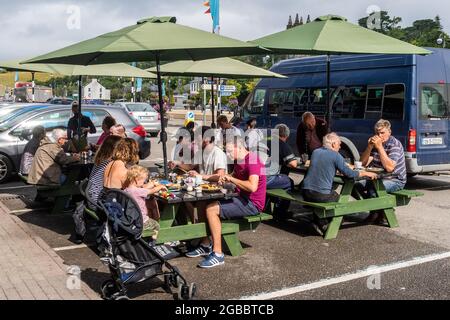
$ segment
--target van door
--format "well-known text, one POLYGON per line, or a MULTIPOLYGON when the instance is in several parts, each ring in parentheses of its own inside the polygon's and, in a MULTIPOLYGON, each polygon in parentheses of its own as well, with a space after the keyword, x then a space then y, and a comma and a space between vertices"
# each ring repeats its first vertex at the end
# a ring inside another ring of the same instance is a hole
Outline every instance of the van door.
POLYGON ((421 83, 419 87, 419 118, 417 131, 417 156, 419 166, 446 164, 450 163, 450 149, 448 115, 448 93, 447 84, 421 83))

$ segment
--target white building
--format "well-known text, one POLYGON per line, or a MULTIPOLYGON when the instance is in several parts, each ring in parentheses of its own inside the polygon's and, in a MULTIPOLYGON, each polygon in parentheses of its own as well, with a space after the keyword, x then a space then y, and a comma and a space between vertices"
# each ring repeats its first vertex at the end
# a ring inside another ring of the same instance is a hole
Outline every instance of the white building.
POLYGON ((111 96, 111 91, 107 89, 100 84, 97 79, 92 79, 91 83, 84 87, 83 95, 83 99, 91 99, 110 100, 111 96))

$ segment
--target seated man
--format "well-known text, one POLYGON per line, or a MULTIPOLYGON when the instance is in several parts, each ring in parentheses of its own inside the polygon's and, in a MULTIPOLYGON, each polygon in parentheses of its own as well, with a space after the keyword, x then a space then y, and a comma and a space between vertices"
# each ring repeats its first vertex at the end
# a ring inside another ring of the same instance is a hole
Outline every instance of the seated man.
MULTIPOLYGON (((364 177, 375 179, 378 175, 369 172, 352 170, 347 166, 343 157, 339 153, 341 146, 341 141, 338 135, 334 133, 330 133, 325 136, 323 140, 323 147, 318 149, 313 152, 309 169, 303 182, 303 196, 306 201, 322 203, 335 202, 339 201, 339 194, 333 190, 333 181, 337 171, 349 178, 364 177)), ((323 233, 326 228, 328 221, 324 220, 320 220, 314 215, 313 225, 319 233, 323 233)))
MULTIPOLYGON (((194 177, 200 175, 204 181, 214 182, 218 182, 220 177, 227 173, 227 158, 224 152, 214 144, 214 130, 206 126, 204 126, 196 130, 195 136, 197 143, 202 147, 202 152, 197 152, 194 157, 194 163, 190 164, 185 164, 180 161, 173 161, 169 162, 169 166, 172 170, 177 166, 182 169, 189 172, 190 175, 194 177)), ((194 213, 194 207, 192 203, 186 202, 185 205, 193 223, 195 222, 194 213)), ((204 207, 199 205, 204 205, 204 202, 200 202, 196 205, 199 209, 204 211, 204 207)))
POLYGON ((296 142, 300 156, 301 155, 307 154, 310 158, 313 152, 313 151, 317 149, 322 147, 322 141, 324 137, 328 132, 328 126, 326 121, 317 118, 310 112, 305 112, 302 116, 302 120, 299 125, 297 129, 297 133, 296 142))
MULTIPOLYGON (((392 174, 392 176, 382 180, 384 186, 387 192, 395 192, 403 189, 407 181, 407 174, 405 162, 404 148, 399 140, 392 136, 391 125, 389 121, 381 119, 375 124, 375 136, 371 137, 368 142, 368 146, 361 157, 362 166, 368 166, 369 164, 375 168, 382 168, 387 172, 392 174)), ((372 191, 368 188, 369 193, 372 191)), ((362 184, 365 185, 364 181, 362 184)))
POLYGON ((46 133, 45 128, 41 126, 36 126, 32 131, 32 138, 26 145, 21 159, 20 168, 19 172, 24 176, 28 175, 32 165, 35 154, 40 145, 42 140, 46 137, 46 133))
POLYGON ((266 179, 264 166, 256 155, 246 150, 245 143, 242 138, 236 137, 236 141, 227 141, 226 148, 227 154, 230 159, 237 161, 233 175, 225 175, 220 179, 220 183, 230 182, 236 185, 239 196, 228 200, 222 200, 210 203, 206 209, 206 216, 211 233, 212 239, 212 244, 208 237, 202 239, 200 246, 186 255, 189 257, 207 256, 198 266, 204 268, 211 268, 220 265, 224 263, 224 255, 222 251, 221 232, 222 228, 220 219, 238 219, 247 216, 256 215, 264 209, 266 194, 266 179))
MULTIPOLYGON (((278 132, 278 147, 277 154, 274 154, 276 149, 272 144, 270 151, 271 155, 267 177, 267 189, 283 189, 288 191, 292 190, 293 182, 289 177, 290 168, 295 168, 298 166, 298 162, 291 148, 287 143, 290 133, 290 129, 284 124, 278 124, 275 128, 278 132)), ((290 201, 282 200, 275 203, 274 215, 281 218, 281 217, 285 216, 289 208, 290 201)))
MULTIPOLYGON (((391 125, 389 121, 381 119, 375 124, 375 131, 376 135, 370 138, 368 142, 368 146, 361 157, 362 166, 368 166, 369 164, 375 168, 382 168, 388 173, 392 173, 391 177, 382 179, 382 182, 387 192, 395 192, 403 189, 407 181, 407 174, 405 162, 404 148, 399 140, 392 136, 391 125)), ((368 184, 367 181, 361 181, 355 186, 359 193, 365 198, 376 197, 376 193, 372 184, 368 184)), ((381 212, 377 212, 369 216, 365 221, 369 223, 382 223, 384 216, 381 212)))
POLYGON ((52 133, 51 139, 45 138, 41 141, 41 145, 36 152, 28 177, 28 183, 34 185, 61 185, 65 182, 67 177, 63 175, 61 166, 76 162, 80 160, 78 153, 72 156, 67 156, 63 149, 63 147, 67 140, 67 133, 61 129, 55 129, 52 133))

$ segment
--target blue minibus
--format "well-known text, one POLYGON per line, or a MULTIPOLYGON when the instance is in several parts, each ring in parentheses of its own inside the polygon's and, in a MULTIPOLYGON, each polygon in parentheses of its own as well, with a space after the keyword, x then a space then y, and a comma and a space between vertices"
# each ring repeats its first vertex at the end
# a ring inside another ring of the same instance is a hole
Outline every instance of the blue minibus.
MULTIPOLYGON (((450 86, 450 50, 444 49, 428 48, 434 53, 428 56, 406 55, 344 55, 332 56, 331 69, 331 102, 332 108, 330 129, 342 137, 342 155, 357 161, 367 145, 368 139, 374 135, 374 125, 380 118, 391 121, 393 135, 401 141, 404 146, 408 173, 412 175, 420 173, 450 170, 450 110, 449 106, 450 86)), ((288 125, 291 130, 289 142, 295 149, 296 130, 304 112, 309 111, 320 117, 324 117, 326 113, 326 58, 321 56, 291 59, 282 61, 272 67, 271 71, 286 75, 286 79, 262 79, 244 104, 241 119, 256 118, 259 128, 273 128, 280 123, 288 125)))

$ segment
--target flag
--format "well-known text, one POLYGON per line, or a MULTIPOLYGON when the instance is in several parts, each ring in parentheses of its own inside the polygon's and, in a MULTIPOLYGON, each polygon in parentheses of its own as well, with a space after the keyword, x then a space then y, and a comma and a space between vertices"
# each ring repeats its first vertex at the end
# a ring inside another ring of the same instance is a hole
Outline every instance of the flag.
POLYGON ((213 28, 214 32, 218 32, 218 31, 220 27, 220 0, 210 0, 206 2, 204 2, 204 6, 208 7, 207 12, 206 10, 205 14, 211 14, 211 15, 213 22, 213 28))
POLYGON ((19 72, 16 72, 15 75, 15 82, 18 82, 19 80, 19 72))
POLYGON ((136 81, 136 92, 140 92, 142 91, 142 87, 143 79, 141 78, 137 78, 136 81))

